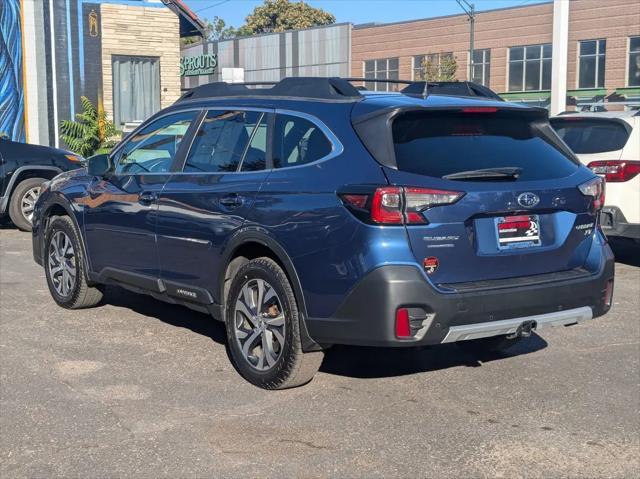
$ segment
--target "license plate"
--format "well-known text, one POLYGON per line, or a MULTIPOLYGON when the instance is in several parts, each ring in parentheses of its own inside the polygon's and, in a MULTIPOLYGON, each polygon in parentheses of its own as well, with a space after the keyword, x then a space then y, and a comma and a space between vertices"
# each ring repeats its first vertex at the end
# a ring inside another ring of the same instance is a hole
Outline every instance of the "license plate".
POLYGON ((538 215, 520 215, 518 216, 500 217, 496 218, 496 228, 499 250, 533 247, 540 245, 540 229, 538 215))

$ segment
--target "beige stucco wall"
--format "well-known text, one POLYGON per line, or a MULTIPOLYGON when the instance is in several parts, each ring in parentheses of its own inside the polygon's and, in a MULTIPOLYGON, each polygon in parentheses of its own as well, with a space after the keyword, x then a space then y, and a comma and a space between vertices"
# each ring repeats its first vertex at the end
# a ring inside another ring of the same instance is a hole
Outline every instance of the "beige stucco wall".
POLYGON ((177 15, 167 8, 129 6, 125 5, 101 4, 102 47, 103 81, 104 108, 109 118, 113 117, 112 55, 154 56, 160 59, 161 108, 167 107, 177 100, 180 95, 180 58, 179 21, 177 15))

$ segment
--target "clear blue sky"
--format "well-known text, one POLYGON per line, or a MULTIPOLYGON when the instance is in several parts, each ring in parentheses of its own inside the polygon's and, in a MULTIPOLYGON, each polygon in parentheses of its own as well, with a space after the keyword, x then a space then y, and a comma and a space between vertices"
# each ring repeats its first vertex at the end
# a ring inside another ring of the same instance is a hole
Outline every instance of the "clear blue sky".
MULTIPOLYGON (((355 24, 371 22, 378 22, 383 23, 461 13, 460 8, 455 0, 305 0, 308 4, 321 8, 335 15, 337 22, 351 22, 355 24)), ((184 0, 199 16, 210 19, 216 15, 224 19, 227 24, 237 27, 243 24, 245 18, 258 5, 262 4, 263 0, 184 0)), ((547 0, 474 0, 468 0, 476 5, 478 11, 522 5, 529 5, 542 2, 547 0)))

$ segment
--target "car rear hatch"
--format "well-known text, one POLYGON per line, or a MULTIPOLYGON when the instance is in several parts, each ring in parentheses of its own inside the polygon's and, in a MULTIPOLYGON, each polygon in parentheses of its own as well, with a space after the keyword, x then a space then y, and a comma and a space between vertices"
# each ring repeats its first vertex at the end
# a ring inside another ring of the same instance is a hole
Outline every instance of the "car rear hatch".
POLYGON ((621 159, 622 152, 631 134, 632 126, 620 118, 597 117, 569 115, 552 118, 550 123, 558 135, 571 149, 578 157, 583 164, 588 165, 591 161, 602 160, 608 160, 617 161, 621 159))
MULTIPOLYGON (((391 186, 400 188, 405 217, 404 222, 415 260, 422 264, 433 283, 447 289, 460 289, 466 285, 490 286, 491 281, 528 277, 555 277, 561 272, 574 276, 582 273, 592 240, 600 197, 602 181, 585 168, 581 168, 577 160, 550 128, 545 112, 535 109, 470 106, 444 109, 422 108, 397 112, 387 121, 388 139, 393 142, 393 163, 382 156, 383 168, 391 186)), ((375 127, 354 123, 364 143, 373 146, 370 140, 375 127)))

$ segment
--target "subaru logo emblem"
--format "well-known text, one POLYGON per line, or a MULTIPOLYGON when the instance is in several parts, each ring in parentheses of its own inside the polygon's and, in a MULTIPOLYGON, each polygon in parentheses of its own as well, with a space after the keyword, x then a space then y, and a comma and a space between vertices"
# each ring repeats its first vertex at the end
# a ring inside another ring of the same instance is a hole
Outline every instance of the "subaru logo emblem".
POLYGON ((531 208, 536 206, 540 202, 540 198, 535 194, 530 192, 526 192, 519 195, 517 199, 518 203, 522 206, 527 208, 531 208))

